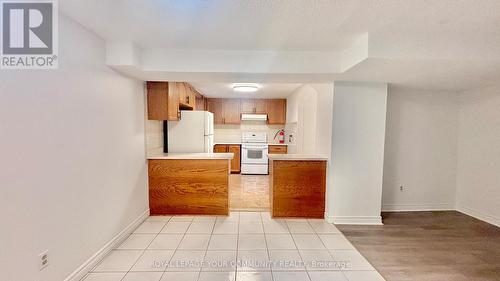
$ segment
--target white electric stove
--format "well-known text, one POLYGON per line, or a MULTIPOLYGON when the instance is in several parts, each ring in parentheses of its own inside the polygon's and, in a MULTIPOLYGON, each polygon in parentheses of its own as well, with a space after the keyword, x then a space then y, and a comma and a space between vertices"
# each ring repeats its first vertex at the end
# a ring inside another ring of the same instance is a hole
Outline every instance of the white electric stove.
POLYGON ((268 175, 268 154, 267 133, 263 132, 242 132, 242 139, 241 174, 259 174, 268 175))

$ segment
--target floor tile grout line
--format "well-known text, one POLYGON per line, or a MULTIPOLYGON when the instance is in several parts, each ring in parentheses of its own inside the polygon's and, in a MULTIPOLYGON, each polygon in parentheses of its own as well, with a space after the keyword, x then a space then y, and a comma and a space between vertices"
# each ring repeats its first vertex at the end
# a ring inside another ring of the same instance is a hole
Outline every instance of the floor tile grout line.
MULTIPOLYGON (((319 234, 310 222, 308 218, 306 221, 310 226, 313 230, 314 232, 325 248, 327 252, 331 259, 335 262, 335 259, 328 248, 327 248, 325 244, 319 235, 319 234)), ((347 278, 343 272, 342 274, 342 275, 347 278)), ((342 272, 342 270, 338 270, 341 272, 342 272)), ((323 221, 324 223, 324 218, 323 221)), ((299 253, 300 255, 300 252, 299 253)))
MULTIPOLYGON (((332 259, 333 260, 335 259, 331 252, 331 251, 346 250, 353 250, 355 251, 363 257, 370 265, 373 269, 374 270, 378 272, 378 270, 362 255, 359 251, 345 236, 340 230, 336 228, 335 224, 327 222, 329 224, 333 225, 338 231, 338 233, 330 233, 330 235, 332 234, 340 235, 346 239, 351 245, 354 249, 328 249, 321 238, 319 233, 314 228, 308 219, 307 222, 313 229, 313 230, 317 235, 320 240, 324 245, 327 250, 328 253, 332 259)), ((340 270, 346 278, 347 280, 347 277, 343 272, 347 270, 340 270)), ((320 235, 329 235, 328 233, 323 233, 320 235)))
MULTIPOLYGON (((86 275, 85 278, 91 273, 99 273, 114 272, 118 272, 122 273, 126 271, 110 271, 96 272, 95 269, 110 255, 112 251, 132 251, 130 250, 137 251, 142 251, 142 252, 138 258, 131 267, 120 280, 121 281, 135 264, 139 258, 144 254, 145 249, 118 249, 118 247, 122 245, 128 238, 134 234, 155 234, 153 233, 138 233, 132 232, 128 234, 128 236, 121 243, 114 248, 93 267, 86 275)), ((146 218, 134 231, 138 228, 145 222, 148 220, 146 218)))
MULTIPOLYGON (((193 220, 191 220, 189 225, 184 232, 181 239, 180 240, 178 244, 174 250, 171 257, 169 261, 169 263, 163 272, 162 277, 163 279, 163 277, 167 271, 169 266, 172 261, 173 258, 177 252, 181 243, 185 236, 194 219, 193 217, 193 220)), ((171 216, 173 217, 168 221, 171 222, 171 219, 175 216, 171 216)), ((165 226, 166 228, 166 225, 165 226)))
MULTIPOLYGON (((164 226, 157 235, 151 242, 148 246, 147 249, 150 247, 154 240, 156 240, 157 237, 161 234, 163 230, 171 220, 173 217, 174 216, 170 216, 170 218, 166 223, 164 226)), ((168 268, 168 264, 167 265, 167 266, 164 271, 163 271, 161 276, 159 280, 157 281, 161 281, 162 280, 166 270, 168 268)), ((170 258, 168 263, 171 263, 170 262, 173 257, 173 256, 175 252, 174 250, 170 258)))
MULTIPOLYGON (((302 262, 304 266, 304 269, 310 281, 311 280, 312 280, 309 274, 308 267, 307 269, 306 262, 304 260, 300 251, 297 244, 296 244, 294 236, 291 233, 292 240, 293 240, 300 258, 301 258, 302 262)), ((306 223, 310 224, 309 223, 306 218, 306 223)), ((288 224, 287 222, 287 227, 289 228, 288 224)), ((319 235, 318 238, 319 240, 319 235)), ((313 230, 314 232, 314 229, 313 230)))
MULTIPOLYGON (((155 233, 137 233, 146 235, 149 234, 154 234, 154 237, 144 249, 133 249, 135 250, 142 251, 138 258, 131 267, 125 274, 121 279, 122 281, 132 270, 132 269, 144 255, 147 250, 163 250, 161 249, 148 249, 151 245, 159 236, 168 224, 168 223, 173 221, 171 216, 163 225, 159 232, 155 233)), ((263 234, 266 246, 266 251, 269 259, 270 257, 270 251, 267 239, 268 236, 273 234, 265 231, 264 227, 264 223, 263 212, 259 212, 260 224, 263 230, 263 234)), ((240 252, 239 244, 241 220, 241 216, 239 212, 238 214, 237 223, 238 221, 237 230, 236 261, 238 261, 238 256, 240 252)), ((291 236, 295 246, 300 258, 304 263, 303 257, 299 250, 294 237, 290 230, 289 224, 287 220, 284 220, 283 223, 288 232, 286 234, 291 236)), ((194 221, 194 219, 192 219, 186 229, 183 233, 181 240, 174 251, 170 259, 171 261, 173 257, 179 250, 180 244, 189 233, 188 232, 194 221)), ((314 234, 321 242, 323 246, 327 251, 329 256, 333 257, 330 251, 326 246, 324 242, 320 237, 320 233, 318 233, 309 220, 306 220, 306 224, 312 227, 314 234)), ((206 258, 207 254, 209 250, 208 248, 212 239, 214 235, 215 228, 217 221, 217 217, 213 223, 211 233, 209 234, 210 236, 207 247, 205 248, 203 262, 206 258)), ((268 270, 271 272, 271 278, 274 279, 273 273, 281 271, 281 270, 274 271, 272 267, 268 270)), ((303 270, 297 270, 300 271, 305 271, 310 279, 309 271, 314 271, 306 268, 303 270)), ((159 279, 162 279, 167 271, 167 267, 162 273, 159 279)), ((198 272, 198 280, 200 277, 200 275, 203 270, 202 266, 198 272)), ((347 279, 347 277, 344 270, 340 270, 343 276, 347 279)), ((235 274, 235 278, 237 278, 238 267, 236 265, 235 274)), ((362 271, 378 271, 374 268, 362 271)), ((332 233, 338 235, 345 237, 342 233, 332 233)), ((125 271, 117 271, 116 272, 122 273, 125 271)), ((120 249, 123 250, 133 250, 131 249, 120 249)), ((355 249, 355 250, 358 254, 360 252, 355 249)), ((132 233, 128 236, 130 237, 134 233, 132 233)), ((121 250, 116 248, 112 250, 121 250)), ((320 250, 318 249, 310 249, 313 250, 320 250)), ((303 233, 306 234, 312 234, 310 233, 303 233)), ((155 270, 150 272, 156 272, 155 270)), ((302 234, 300 233, 294 233, 297 234, 302 234)))
POLYGON ((215 230, 216 220, 215 221, 212 227, 212 231, 211 231, 208 243, 206 247, 204 255, 201 262, 202 262, 200 269, 198 273, 197 281, 200 279, 203 268, 203 266, 208 250, 208 248, 210 244, 213 234, 214 230, 215 230))
MULTIPOLYGON (((151 241, 148 245, 143 251, 139 257, 130 268, 121 280, 121 281, 130 273, 132 269, 137 263, 144 255, 144 254, 148 248, 166 226, 168 222, 172 219, 172 216, 170 216, 170 217, 165 223, 163 226, 151 241)), ((162 275, 158 281, 160 281, 163 276, 163 272, 162 275)))
MULTIPOLYGON (((319 235, 320 235, 312 225, 308 219, 307 222, 313 229, 313 230, 316 234, 327 250, 328 253, 331 258, 335 261, 335 259, 331 252, 332 251, 336 249, 328 249, 319 235)), ((337 270, 345 277, 345 279, 349 281, 349 279, 345 273, 345 270, 339 269, 341 270, 337 270)), ((339 229, 339 233, 331 233, 334 234, 339 234, 345 238, 347 239, 339 229)), ((359 252, 356 248, 354 248, 356 252, 360 253, 359 252)), ((335 227, 336 226, 332 223, 326 223, 331 224, 335 227)), ((355 246, 353 245, 352 245, 353 247, 355 246)), ((326 234, 328 233, 323 233, 326 234)), ((350 244, 350 241, 349 242, 350 244)))
MULTIPOLYGON (((129 269, 125 274, 120 280, 121 281, 128 275, 131 270, 142 256, 143 256, 146 250, 152 242, 156 238, 158 234, 157 233, 156 236, 151 241, 145 249, 132 249, 135 250, 142 251, 142 252, 129 269)), ((132 232, 122 243, 112 250, 133 250, 131 249, 118 249, 118 247, 122 245, 128 238, 134 234, 154 234, 156 233, 136 233, 132 232)), ((159 230, 163 229, 168 221, 164 223, 164 226, 159 230)), ((147 222, 147 219, 141 223, 141 225, 145 222, 147 222)), ((122 273, 125 271, 119 271, 122 273)), ((101 263, 104 259, 104 257, 102 261, 101 259, 101 263)), ((161 280, 161 276, 160 279, 157 281, 161 280)))
POLYGON ((267 243, 267 239, 266 232, 264 228, 264 224, 262 216, 262 212, 260 212, 261 222, 264 234, 264 238, 266 245, 266 253, 267 251, 268 260, 270 268, 269 269, 271 273, 271 279, 274 281, 274 277, 272 265, 270 255, 269 248, 267 243))
POLYGON ((235 281, 237 280, 238 265, 239 247, 240 228, 241 212, 238 211, 238 219, 237 236, 236 254, 236 262, 235 273, 234 278, 235 276, 235 281))

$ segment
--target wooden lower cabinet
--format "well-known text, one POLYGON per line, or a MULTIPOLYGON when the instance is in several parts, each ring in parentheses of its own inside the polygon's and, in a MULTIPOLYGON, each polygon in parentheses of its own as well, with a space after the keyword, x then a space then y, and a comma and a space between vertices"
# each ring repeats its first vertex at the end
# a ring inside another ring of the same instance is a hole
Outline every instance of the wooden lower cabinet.
POLYGON ((228 189, 228 178, 229 170, 228 160, 221 159, 213 160, 203 160, 148 160, 149 186, 149 197, 150 211, 152 215, 185 214, 220 215, 228 215, 229 204, 228 189))
POLYGON ((233 153, 234 153, 234 157, 231 161, 231 173, 240 173, 241 171, 241 146, 239 145, 228 145, 228 152, 233 153))
POLYGON ((269 145, 268 148, 268 153, 271 154, 287 154, 287 146, 285 145, 269 145))
POLYGON ((215 145, 214 146, 214 153, 234 153, 234 157, 231 161, 231 173, 240 173, 241 171, 241 146, 238 144, 233 145, 221 144, 217 144, 215 145))
POLYGON ((325 210, 326 174, 327 161, 291 160, 270 160, 270 197, 271 215, 274 217, 295 217, 318 218, 323 218, 325 210))
POLYGON ((227 145, 223 145, 218 144, 214 145, 214 153, 227 153, 228 151, 228 147, 227 145))

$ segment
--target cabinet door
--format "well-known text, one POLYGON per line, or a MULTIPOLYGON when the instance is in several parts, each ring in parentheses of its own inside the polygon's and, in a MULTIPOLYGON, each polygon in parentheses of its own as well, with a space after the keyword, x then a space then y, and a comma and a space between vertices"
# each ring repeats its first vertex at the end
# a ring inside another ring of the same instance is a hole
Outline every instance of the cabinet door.
POLYGON ((168 84, 161 82, 147 82, 147 98, 148 120, 168 120, 168 84))
POLYGON ((244 114, 248 114, 255 113, 255 111, 254 100, 250 99, 241 99, 240 105, 241 107, 241 113, 244 114))
POLYGON ((226 124, 240 124, 241 122, 240 100, 238 99, 223 99, 223 123, 226 124))
POLYGON ((254 100, 254 113, 259 114, 266 114, 267 112, 267 100, 263 99, 258 99, 254 100))
POLYGON ((271 154, 287 154, 287 146, 285 145, 269 145, 268 148, 268 153, 271 154))
POLYGON ((172 83, 168 83, 168 120, 170 121, 175 120, 179 120, 180 118, 179 97, 179 88, 174 86, 175 87, 171 87, 172 83))
POLYGON ((271 100, 267 100, 268 125, 269 124, 285 124, 286 122, 286 100, 284 99, 273 99, 271 100))
POLYGON ((231 161, 231 173, 240 173, 241 168, 240 167, 240 145, 228 145, 228 152, 233 153, 234 153, 234 157, 231 161))
POLYGON ((214 145, 214 153, 224 153, 228 152, 228 146, 226 145, 214 145))
POLYGON ((184 83, 180 82, 174 82, 174 83, 178 88, 179 94, 179 98, 180 104, 185 105, 187 105, 188 95, 186 87, 184 83))
POLYGON ((212 112, 214 115, 214 124, 223 124, 222 104, 222 99, 207 99, 207 111, 212 112))
POLYGON ((197 92, 194 94, 196 94, 195 99, 196 99, 195 106, 195 110, 200 111, 205 111, 206 107, 205 104, 205 100, 204 96, 197 92))
POLYGON ((178 120, 179 114, 178 116, 179 109, 178 92, 176 88, 171 86, 171 83, 163 82, 147 82, 147 96, 148 118, 150 120, 169 120, 173 121, 178 120))
POLYGON ((188 91, 188 103, 194 110, 196 106, 196 92, 194 88, 189 84, 187 84, 189 90, 188 91))

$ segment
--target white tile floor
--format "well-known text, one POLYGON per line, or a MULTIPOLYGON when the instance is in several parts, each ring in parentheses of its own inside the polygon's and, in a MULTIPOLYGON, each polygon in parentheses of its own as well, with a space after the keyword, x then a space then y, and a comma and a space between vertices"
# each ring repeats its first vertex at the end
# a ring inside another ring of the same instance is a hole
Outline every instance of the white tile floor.
POLYGON ((320 219, 272 219, 268 212, 233 212, 227 217, 201 216, 162 216, 150 217, 118 247, 99 263, 83 280, 88 281, 384 281, 382 277, 338 230, 335 226, 320 219))

